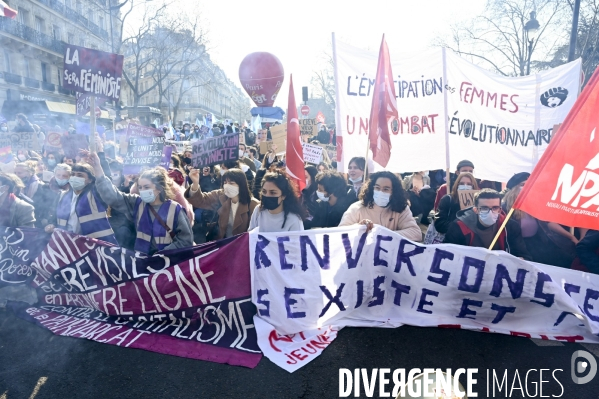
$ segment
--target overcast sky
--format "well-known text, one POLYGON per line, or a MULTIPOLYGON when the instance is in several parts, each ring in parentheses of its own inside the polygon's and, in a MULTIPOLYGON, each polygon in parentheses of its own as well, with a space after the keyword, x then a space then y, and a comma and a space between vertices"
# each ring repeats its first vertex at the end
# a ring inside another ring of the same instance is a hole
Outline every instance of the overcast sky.
POLYGON ((388 1, 372 0, 295 0, 289 1, 259 0, 255 1, 239 0, 174 0, 172 7, 178 13, 191 10, 201 16, 204 26, 208 28, 212 59, 222 68, 230 79, 241 87, 238 77, 239 64, 247 54, 258 51, 270 52, 278 57, 284 66, 285 81, 275 104, 286 110, 288 97, 289 74, 293 74, 296 102, 301 102, 301 86, 310 86, 310 78, 314 70, 322 68, 322 55, 326 52, 331 53, 331 32, 335 32, 337 39, 361 48, 378 49, 384 32, 391 52, 395 49, 416 52, 430 46, 436 35, 448 34, 450 24, 476 16, 483 11, 485 0, 392 0, 388 1))

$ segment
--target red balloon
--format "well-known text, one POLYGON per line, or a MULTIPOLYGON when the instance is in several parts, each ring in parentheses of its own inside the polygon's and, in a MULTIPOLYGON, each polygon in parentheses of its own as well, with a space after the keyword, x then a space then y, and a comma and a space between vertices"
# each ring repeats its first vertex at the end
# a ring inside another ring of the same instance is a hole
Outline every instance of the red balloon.
POLYGON ((242 85, 255 104, 259 107, 272 107, 284 80, 284 72, 283 67, 279 59, 271 53, 265 52, 255 52, 246 56, 241 63, 239 69, 239 78, 242 85))

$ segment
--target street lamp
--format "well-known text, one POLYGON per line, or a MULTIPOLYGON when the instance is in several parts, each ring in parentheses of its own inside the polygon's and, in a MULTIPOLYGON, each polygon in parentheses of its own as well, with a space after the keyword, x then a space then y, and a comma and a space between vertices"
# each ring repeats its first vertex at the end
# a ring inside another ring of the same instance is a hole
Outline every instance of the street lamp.
POLYGON ((534 36, 539 29, 540 25, 536 18, 536 12, 532 11, 530 14, 530 19, 524 26, 525 36, 528 43, 527 69, 526 75, 530 75, 530 67, 532 51, 533 51, 534 36))

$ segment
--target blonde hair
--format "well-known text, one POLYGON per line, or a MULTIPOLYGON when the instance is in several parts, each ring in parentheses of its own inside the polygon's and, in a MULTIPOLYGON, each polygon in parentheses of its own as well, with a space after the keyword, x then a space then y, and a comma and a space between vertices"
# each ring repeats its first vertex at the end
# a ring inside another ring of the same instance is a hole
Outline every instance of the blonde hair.
POLYGON ((156 187, 160 192, 160 200, 163 202, 167 200, 173 200, 175 197, 175 193, 173 187, 173 181, 168 175, 166 169, 159 166, 154 168, 143 171, 139 176, 138 181, 143 178, 149 180, 154 183, 156 187))
POLYGON ((451 190, 451 195, 452 201, 457 202, 459 203, 458 190, 460 184, 461 178, 466 177, 470 179, 472 184, 472 189, 475 190, 479 190, 478 182, 477 181, 474 177, 472 173, 466 172, 465 172, 458 175, 456 180, 451 190))
MULTIPOLYGON (((515 203, 520 192, 520 187, 516 186, 511 189, 507 192, 505 194, 502 201, 506 208, 506 212, 510 211, 515 203)), ((516 208, 511 216, 516 220, 520 220, 523 216, 524 212, 516 208)))

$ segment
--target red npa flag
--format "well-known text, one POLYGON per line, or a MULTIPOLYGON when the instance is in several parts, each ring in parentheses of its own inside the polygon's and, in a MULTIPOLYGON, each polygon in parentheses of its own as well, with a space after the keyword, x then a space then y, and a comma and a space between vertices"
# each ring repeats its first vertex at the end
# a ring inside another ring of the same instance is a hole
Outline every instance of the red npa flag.
POLYGON ((383 35, 382 41, 380 49, 376 77, 374 86, 372 102, 369 125, 369 132, 370 148, 373 154, 373 160, 385 168, 391 156, 391 143, 390 139, 391 127, 391 123, 398 118, 398 113, 389 52, 387 44, 383 35))
POLYGON ((290 81, 288 103, 287 134, 286 153, 285 159, 286 161, 286 169, 289 177, 295 180, 300 192, 305 188, 304 159, 297 109, 294 95, 293 86, 292 75, 290 75, 290 81))
POLYGON ((541 220, 559 223, 567 226, 599 229, 599 73, 597 69, 556 134, 552 139, 545 152, 536 166, 513 207, 520 209, 541 220))

